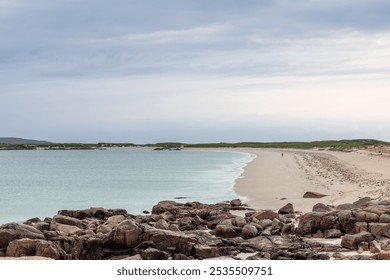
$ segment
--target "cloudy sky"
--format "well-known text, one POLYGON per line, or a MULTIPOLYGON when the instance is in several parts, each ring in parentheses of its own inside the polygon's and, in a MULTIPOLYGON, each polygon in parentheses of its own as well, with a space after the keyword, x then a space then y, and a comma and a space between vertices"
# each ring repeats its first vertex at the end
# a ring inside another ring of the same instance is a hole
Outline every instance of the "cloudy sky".
POLYGON ((0 136, 12 136, 62 142, 96 142, 101 141, 147 143, 163 141, 200 142, 283 141, 355 138, 372 138, 390 141, 390 1, 386 0, 179 0, 150 1, 114 0, 0 0, 0 136))

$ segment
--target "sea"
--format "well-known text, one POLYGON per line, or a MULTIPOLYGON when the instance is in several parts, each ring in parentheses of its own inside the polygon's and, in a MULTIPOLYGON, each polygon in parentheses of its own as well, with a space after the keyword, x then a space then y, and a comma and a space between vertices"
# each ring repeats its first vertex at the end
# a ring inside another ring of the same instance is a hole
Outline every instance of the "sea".
POLYGON ((0 150, 0 224, 15 221, 23 221, 35 217, 42 218, 54 216, 60 209, 86 209, 91 207, 122 208, 133 214, 140 214, 145 210, 150 212, 154 204, 162 200, 174 200, 179 202, 198 201, 204 203, 215 203, 239 197, 234 191, 235 180, 241 176, 247 163, 254 159, 255 155, 249 153, 218 151, 185 150, 177 151, 157 151, 146 149, 108 149, 106 150, 0 150))

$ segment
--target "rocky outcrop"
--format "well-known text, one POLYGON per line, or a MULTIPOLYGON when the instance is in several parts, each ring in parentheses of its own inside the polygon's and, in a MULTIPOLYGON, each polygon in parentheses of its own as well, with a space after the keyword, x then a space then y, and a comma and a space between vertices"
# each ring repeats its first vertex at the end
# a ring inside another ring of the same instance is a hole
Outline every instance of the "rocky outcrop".
POLYGON ((288 203, 277 211, 269 210, 254 211, 237 200, 211 205, 197 202, 179 203, 172 201, 162 201, 154 206, 151 214, 132 215, 121 209, 92 208, 83 210, 61 210, 54 217, 43 220, 36 218, 28 220, 25 224, 11 223, 0 226, 0 257, 19 258, 81 259, 114 259, 161 260, 165 259, 182 260, 214 258, 240 258, 244 255, 251 259, 333 259, 387 259, 386 251, 390 251, 390 201, 376 201, 369 198, 364 198, 340 207, 316 203, 312 212, 302 214, 294 212, 294 206, 288 203), (365 258, 358 254, 366 251, 365 258), (243 210, 240 213, 231 210, 243 210))

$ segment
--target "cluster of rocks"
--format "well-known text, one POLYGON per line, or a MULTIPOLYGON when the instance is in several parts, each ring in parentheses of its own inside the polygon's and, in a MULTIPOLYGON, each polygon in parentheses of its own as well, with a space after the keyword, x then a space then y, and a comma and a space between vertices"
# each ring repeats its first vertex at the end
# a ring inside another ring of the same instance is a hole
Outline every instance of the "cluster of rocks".
POLYGON ((16 223, 9 223, 0 226, 0 257, 20 258, 19 257, 87 260, 108 259, 152 260, 169 259, 180 260, 213 258, 260 259, 390 259, 390 201, 376 201, 369 198, 364 198, 354 203, 333 207, 317 203, 313 208, 313 212, 302 214, 294 212, 293 205, 287 204, 277 211, 266 210, 255 211, 242 204, 239 199, 213 205, 196 202, 182 204, 172 201, 162 201, 154 206, 151 214, 133 216, 123 209, 112 209, 94 208, 83 210, 61 210, 54 217, 41 220, 37 218, 31 219, 22 224, 16 223))

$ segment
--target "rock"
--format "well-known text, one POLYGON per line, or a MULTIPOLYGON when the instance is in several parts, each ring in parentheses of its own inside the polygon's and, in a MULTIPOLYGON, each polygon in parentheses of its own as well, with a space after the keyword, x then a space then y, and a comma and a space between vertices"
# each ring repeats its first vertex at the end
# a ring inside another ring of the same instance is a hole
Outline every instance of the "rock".
POLYGON ((31 226, 23 224, 15 223, 9 223, 1 225, 0 226, 0 248, 4 248, 8 246, 8 245, 12 240, 24 238, 35 239, 45 239, 45 237, 42 232, 35 228, 31 226))
POLYGON ((174 260, 191 260, 191 258, 183 254, 179 253, 174 255, 174 260))
POLYGON ((390 215, 388 214, 382 214, 379 218, 379 223, 390 223, 390 215))
POLYGON ((341 204, 337 206, 336 205, 336 210, 341 211, 346 210, 350 210, 354 209, 354 207, 352 203, 343 203, 345 204, 341 204))
POLYGON ((322 219, 326 214, 327 213, 315 212, 310 212, 305 214, 304 214, 300 217, 298 226, 296 232, 297 236, 306 236, 311 235, 317 232, 320 228, 320 224, 322 219))
POLYGON ((180 204, 179 204, 174 201, 164 200, 166 201, 159 201, 157 205, 153 206, 152 213, 153 214, 160 214, 165 212, 169 212, 175 214, 179 211, 179 208, 180 204))
POLYGON ((120 246, 125 246, 129 248, 133 248, 142 242, 143 238, 143 232, 142 230, 137 223, 131 220, 125 220, 118 224, 118 225, 115 230, 114 239, 114 243, 120 246))
POLYGON ((375 240, 374 240, 370 242, 369 246, 370 252, 374 254, 382 252, 381 251, 381 247, 380 243, 375 240))
POLYGON ((92 215, 90 209, 85 209, 87 210, 62 210, 58 211, 58 214, 64 216, 72 217, 80 220, 84 219, 88 217, 92 217, 92 215))
POLYGON ((369 226, 369 231, 375 236, 380 236, 390 238, 390 224, 384 223, 370 223, 369 226))
POLYGON ((312 209, 312 212, 327 212, 333 210, 329 206, 322 203, 318 203, 314 205, 312 209))
POLYGON ((243 227, 242 232, 242 238, 245 239, 250 239, 256 237, 258 235, 258 231, 256 227, 250 224, 247 224, 243 227))
POLYGON ((371 259, 378 260, 390 260, 390 251, 386 251, 388 252, 381 252, 372 256, 371 259))
POLYGON ((154 248, 147 248, 147 249, 142 251, 141 255, 144 260, 160 260, 164 259, 164 253, 154 248))
POLYGON ((123 215, 112 215, 114 216, 110 216, 104 224, 109 227, 114 228, 120 223, 124 220, 125 220, 125 216, 123 215))
POLYGON ((218 248, 214 247, 207 246, 199 244, 196 244, 194 247, 194 256, 199 258, 207 258, 220 257, 218 248))
POLYGON ((230 205, 234 207, 239 206, 243 205, 242 204, 242 201, 239 199, 234 199, 230 201, 230 205))
POLYGON ((363 197, 356 201, 352 204, 354 209, 359 208, 361 208, 367 205, 372 199, 369 197, 363 197))
POLYGON ((373 239, 373 237, 371 233, 367 232, 359 232, 361 233, 353 234, 354 235, 348 234, 342 237, 341 245, 342 247, 354 250, 356 250, 361 242, 366 242, 368 243, 372 241, 373 239))
POLYGON ((358 247, 358 251, 359 253, 363 253, 365 251, 369 251, 369 243, 367 242, 363 242, 359 243, 358 247))
POLYGON ((81 221, 75 218, 61 215, 56 215, 53 217, 53 221, 54 221, 61 224, 75 226, 79 228, 80 229, 84 229, 83 225, 81 221))
POLYGON ((290 203, 287 204, 278 210, 278 214, 293 214, 294 212, 294 208, 292 204, 290 203))
POLYGON ((144 236, 143 241, 150 241, 154 243, 158 249, 162 250, 166 250, 168 248, 177 248, 180 240, 182 236, 180 233, 171 231, 163 230, 152 228, 147 228, 146 227, 144 236))
POLYGON ((57 223, 53 221, 50 225, 50 230, 53 231, 58 231, 65 235, 75 235, 81 233, 83 230, 76 226, 69 225, 57 223))
POLYGON ((35 223, 31 225, 38 230, 43 233, 50 230, 50 225, 49 223, 41 222, 37 222, 39 223, 35 223))
POLYGON ((179 223, 179 227, 181 231, 185 231, 194 230, 196 229, 195 220, 193 217, 184 217, 180 219, 179 223))
POLYGON ((328 239, 331 238, 339 238, 343 235, 341 231, 337 229, 327 229, 324 233, 324 238, 328 239))
POLYGON ((308 191, 310 192, 306 192, 303 196, 303 198, 321 198, 327 196, 327 195, 315 192, 308 191))
POLYGON ((257 212, 252 215, 251 218, 255 218, 260 221, 263 220, 267 219, 272 220, 276 218, 277 219, 281 218, 280 217, 279 214, 274 212, 275 211, 269 210, 264 210, 266 211, 257 212))
MULTIPOLYGON (((105 234, 109 233, 113 231, 113 228, 108 226, 104 224, 103 225, 99 225, 96 229, 96 233, 101 233, 105 234)), ((90 228, 89 228, 89 229, 93 230, 90 228)))
POLYGON ((215 228, 215 236, 223 238, 233 238, 241 236, 242 230, 242 228, 233 226, 225 225, 217 225, 215 228))
POLYGON ((365 211, 355 211, 357 212, 353 212, 353 213, 356 218, 357 222, 375 223, 379 222, 379 217, 377 214, 365 211))
POLYGON ((368 230, 368 224, 365 222, 356 222, 355 225, 355 232, 357 233, 365 231, 366 233, 368 230))
POLYGON ((167 230, 169 229, 169 225, 165 220, 161 219, 160 220, 159 219, 155 225, 156 228, 159 229, 167 230))
POLYGON ((235 219, 234 217, 233 224, 234 225, 238 227, 244 227, 247 223, 245 219, 245 218, 238 216, 235 219))
POLYGON ((139 254, 134 255, 129 257, 127 257, 122 260, 143 260, 142 256, 139 254))
POLYGON ((340 227, 337 216, 333 213, 324 213, 324 214, 321 219, 319 226, 319 229, 323 232, 324 232, 329 229, 339 229, 340 227))
POLYGON ((55 259, 60 259, 61 255, 59 248, 52 243, 45 240, 32 239, 26 238, 15 240, 11 241, 7 248, 6 257, 37 256, 45 257, 55 259))
POLYGON ((261 228, 261 230, 262 230, 268 227, 272 226, 273 220, 268 219, 264 219, 264 220, 259 221, 259 223, 258 223, 261 228))
POLYGON ((340 223, 341 231, 346 233, 348 234, 352 234, 356 233, 355 228, 355 224, 357 221, 355 217, 352 212, 353 211, 347 210, 341 210, 336 213, 339 223, 340 223))

